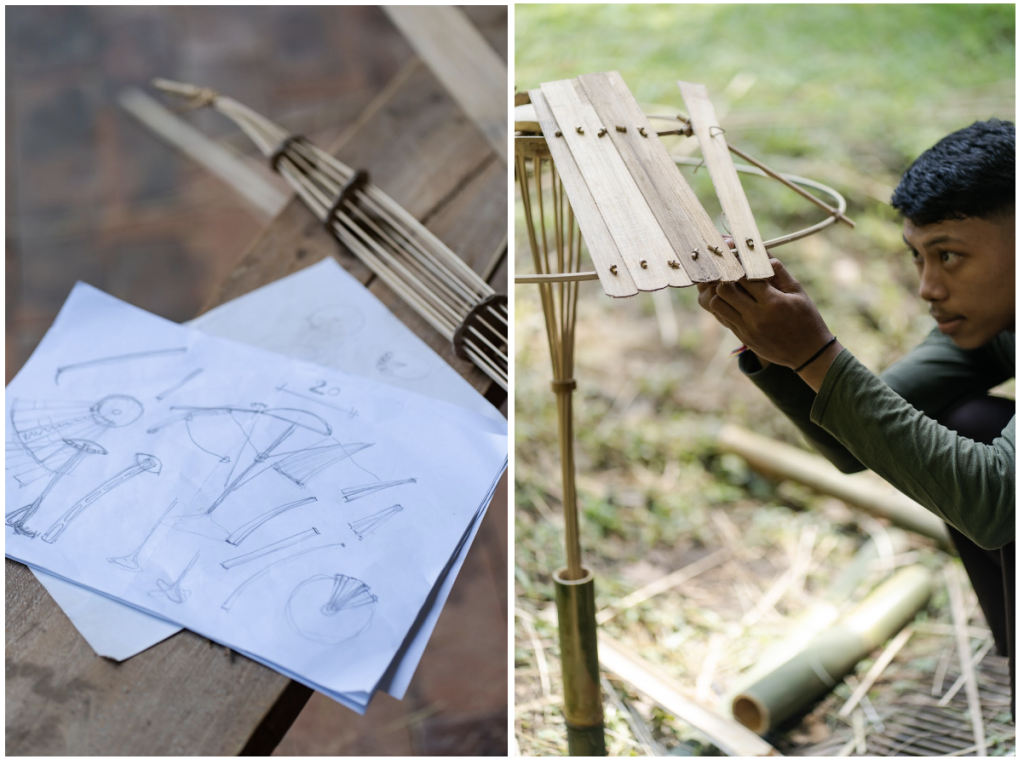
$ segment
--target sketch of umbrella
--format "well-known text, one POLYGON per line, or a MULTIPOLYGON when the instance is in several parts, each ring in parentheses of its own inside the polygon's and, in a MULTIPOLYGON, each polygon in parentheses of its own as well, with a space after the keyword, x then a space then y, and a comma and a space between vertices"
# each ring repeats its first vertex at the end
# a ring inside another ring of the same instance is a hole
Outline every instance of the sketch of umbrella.
POLYGON ((135 462, 82 497, 57 520, 42 537, 43 541, 51 544, 55 542, 71 523, 77 517, 88 507, 114 489, 130 480, 135 476, 145 472, 159 474, 162 468, 162 463, 157 457, 148 454, 136 453, 135 462))
POLYGON ((25 525, 30 518, 37 512, 43 500, 65 474, 69 473, 87 454, 96 454, 103 455, 107 454, 106 450, 97 443, 82 439, 63 439, 64 446, 70 450, 70 455, 56 471, 39 496, 30 504, 6 514, 6 524, 13 527, 16 533, 34 538, 38 532, 27 529, 25 525))
POLYGON ((9 416, 13 437, 6 445, 7 459, 4 468, 24 487, 45 476, 58 473, 76 450, 67 441, 98 441, 108 429, 125 427, 137 421, 144 411, 141 402, 130 396, 114 394, 92 402, 74 401, 34 401, 16 400, 12 402, 9 416))
POLYGON ((189 429, 190 438, 197 447, 212 454, 223 454, 220 461, 225 461, 226 453, 234 453, 236 457, 220 494, 198 513, 187 514, 178 520, 175 528, 217 538, 224 538, 226 531, 212 521, 211 515, 236 491, 270 467, 301 487, 314 475, 334 463, 350 457, 371 444, 341 444, 331 437, 331 426, 322 418, 305 410, 289 408, 268 408, 258 404, 247 407, 230 406, 212 407, 171 407, 179 413, 149 429, 151 433, 177 422, 184 422, 189 429), (231 443, 221 444, 217 452, 205 448, 196 441, 190 426, 196 418, 228 417, 238 428, 231 431, 231 443), (281 449, 298 432, 320 437, 314 443, 287 452, 281 449), (256 452, 247 465, 239 471, 241 456, 247 446, 256 452))

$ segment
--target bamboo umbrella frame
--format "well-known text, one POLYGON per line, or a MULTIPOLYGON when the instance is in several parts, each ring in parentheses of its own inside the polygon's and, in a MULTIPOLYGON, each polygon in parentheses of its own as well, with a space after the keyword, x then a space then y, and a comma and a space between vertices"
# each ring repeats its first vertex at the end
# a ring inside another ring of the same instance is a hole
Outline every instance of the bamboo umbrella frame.
MULTIPOLYGON (((538 284, 547 335, 553 377, 551 385, 556 398, 567 564, 565 569, 554 574, 569 751, 570 755, 606 755, 599 671, 593 574, 582 565, 575 477, 573 412, 575 329, 579 282, 566 279, 538 284)), ((542 275, 578 272, 582 256, 583 236, 543 137, 515 141, 515 171, 522 198, 530 248, 536 273, 542 275), (545 178, 550 182, 545 191, 545 178)))
POLYGON ((296 136, 240 103, 204 87, 158 79, 153 84, 163 91, 191 99, 185 108, 211 107, 239 125, 329 231, 387 285, 451 343, 457 355, 472 362, 503 390, 508 391, 508 316, 507 297, 498 294, 456 254, 381 189, 370 183, 366 171, 354 170, 300 136, 296 136))
MULTIPOLYGON (((567 568, 554 574, 565 702, 564 706, 570 755, 604 755, 603 716, 599 678, 597 626, 592 573, 583 566, 579 535, 579 521, 575 480, 573 408, 576 307, 580 282, 598 279, 595 271, 581 271, 583 236, 543 136, 517 133, 515 140, 515 172, 523 205, 527 233, 535 274, 515 275, 515 284, 538 284, 552 366, 552 388, 556 398, 562 476, 567 568), (549 178, 546 198, 544 178, 549 178)), ((824 221, 764 243, 768 249, 812 234, 840 221, 853 225, 845 215, 846 201, 838 192, 816 181, 775 172, 748 155, 733 150, 753 166, 737 166, 737 170, 772 178, 791 188, 830 214, 824 221), (834 208, 799 187, 815 188, 836 200, 834 208)), ((687 120, 683 128, 658 134, 684 134, 691 129, 687 120)), ((677 164, 703 164, 685 157, 674 157, 677 164)))

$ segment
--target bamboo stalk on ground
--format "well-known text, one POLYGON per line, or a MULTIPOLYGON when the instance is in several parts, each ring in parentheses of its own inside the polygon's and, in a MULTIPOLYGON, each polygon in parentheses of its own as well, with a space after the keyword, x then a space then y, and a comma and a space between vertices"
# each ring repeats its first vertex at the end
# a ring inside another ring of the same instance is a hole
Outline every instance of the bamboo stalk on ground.
POLYGON ((784 636, 772 642, 761 652, 757 662, 743 673, 723 699, 725 709, 731 711, 736 697, 759 680, 777 669, 806 648, 815 638, 840 618, 843 604, 849 600, 868 577, 874 564, 885 554, 894 554, 906 549, 908 545, 907 535, 898 529, 890 529, 882 532, 886 536, 882 539, 873 538, 863 544, 852 561, 834 580, 819 602, 805 609, 793 618, 793 623, 784 636))
POLYGON ((844 678, 860 660, 896 633, 926 605, 932 594, 931 572, 921 566, 910 566, 901 570, 872 592, 864 601, 847 613, 835 624, 818 635, 799 653, 737 695, 733 703, 733 715, 739 722, 761 735, 801 710, 844 678))
POLYGON ((890 520, 893 524, 931 538, 947 549, 953 549, 945 524, 935 515, 893 488, 883 486, 863 475, 845 475, 823 458, 726 423, 719 431, 718 444, 724 450, 741 456, 756 470, 795 480, 817 491, 837 498, 877 516, 890 520))
POLYGON ((408 212, 361 174, 302 138, 293 135, 247 107, 210 89, 158 79, 153 84, 163 91, 189 98, 191 107, 210 106, 236 123, 252 140, 318 218, 358 258, 435 329, 451 342, 457 354, 472 362, 504 390, 508 390, 508 303, 462 260, 408 212))

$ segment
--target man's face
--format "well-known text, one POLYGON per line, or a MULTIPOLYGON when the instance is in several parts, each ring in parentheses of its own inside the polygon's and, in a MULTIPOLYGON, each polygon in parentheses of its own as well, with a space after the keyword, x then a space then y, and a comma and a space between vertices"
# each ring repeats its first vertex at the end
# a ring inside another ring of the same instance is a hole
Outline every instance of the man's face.
POLYGON ((962 349, 979 348, 1004 330, 1015 328, 1015 252, 1014 247, 1015 217, 1011 214, 993 219, 969 218, 962 220, 946 220, 919 227, 905 219, 903 229, 904 239, 911 249, 920 280, 919 295, 927 302, 940 330, 962 349))

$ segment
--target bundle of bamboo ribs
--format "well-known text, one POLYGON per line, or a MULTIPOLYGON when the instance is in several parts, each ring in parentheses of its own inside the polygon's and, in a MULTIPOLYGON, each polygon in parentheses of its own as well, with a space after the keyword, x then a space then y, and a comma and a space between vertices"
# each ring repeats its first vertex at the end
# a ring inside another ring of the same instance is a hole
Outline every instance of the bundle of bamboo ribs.
POLYGON ((407 211, 372 183, 364 170, 354 170, 300 136, 296 136, 240 103, 204 87, 158 79, 153 84, 163 91, 188 98, 190 107, 210 106, 238 124, 319 219, 366 266, 452 344, 456 355, 473 363, 504 390, 508 390, 508 320, 507 297, 498 294, 460 258, 407 211))

